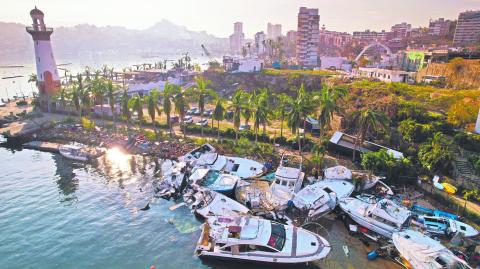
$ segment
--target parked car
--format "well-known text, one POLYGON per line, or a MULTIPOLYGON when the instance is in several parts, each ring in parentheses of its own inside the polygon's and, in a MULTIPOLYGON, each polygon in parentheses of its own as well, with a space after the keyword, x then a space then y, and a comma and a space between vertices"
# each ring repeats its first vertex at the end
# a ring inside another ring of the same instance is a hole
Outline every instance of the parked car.
POLYGON ((196 124, 196 125, 201 126, 207 126, 208 124, 208 119, 202 119, 204 120, 199 120, 196 124))
POLYGON ((190 115, 194 115, 198 113, 198 108, 192 108, 186 111, 188 112, 185 114, 190 115))
POLYGON ((0 107, 6 107, 6 104, 0 101, 0 107))
POLYGON ((204 111, 203 116, 210 117, 212 116, 213 112, 213 110, 212 109, 208 109, 204 111))
POLYGON ((243 126, 242 124, 239 128, 239 131, 250 130, 250 125, 243 124, 243 126))
POLYGON ((185 124, 189 124, 193 123, 193 117, 191 116, 185 116, 183 119, 183 121, 185 124))

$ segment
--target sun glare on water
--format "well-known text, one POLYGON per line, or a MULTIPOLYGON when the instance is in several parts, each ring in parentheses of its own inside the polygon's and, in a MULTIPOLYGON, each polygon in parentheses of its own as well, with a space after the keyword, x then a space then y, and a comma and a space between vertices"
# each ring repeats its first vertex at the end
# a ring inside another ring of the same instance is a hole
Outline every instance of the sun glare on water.
POLYGON ((114 148, 108 149, 106 153, 106 156, 108 161, 110 165, 122 171, 127 171, 131 168, 129 162, 132 156, 125 153, 115 146, 114 148))

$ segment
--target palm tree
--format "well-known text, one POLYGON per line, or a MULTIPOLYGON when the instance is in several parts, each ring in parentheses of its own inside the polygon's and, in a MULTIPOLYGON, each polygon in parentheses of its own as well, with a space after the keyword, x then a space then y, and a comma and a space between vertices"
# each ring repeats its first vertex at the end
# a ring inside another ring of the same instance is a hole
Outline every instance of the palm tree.
POLYGON ((225 109, 223 105, 223 100, 219 97, 217 97, 216 100, 216 104, 212 117, 212 123, 213 121, 213 120, 217 120, 217 137, 218 141, 220 137, 220 131, 219 122, 223 120, 224 120, 225 113, 225 109))
POLYGON ((243 116, 245 121, 245 125, 248 125, 250 119, 252 115, 252 102, 255 97, 255 92, 252 94, 245 92, 243 92, 242 101, 242 105, 243 107, 242 112, 242 116, 243 116))
POLYGON ((277 106, 276 107, 280 114, 281 121, 280 132, 280 137, 283 137, 283 130, 285 118, 285 114, 290 107, 293 101, 293 99, 288 95, 284 93, 282 93, 276 95, 277 106))
POLYGON ((171 115, 172 108, 171 99, 176 92, 176 88, 173 84, 166 83, 164 88, 163 95, 163 110, 166 115, 167 124, 169 127, 170 136, 172 136, 172 132, 171 115))
POLYGON ((236 136, 235 139, 238 140, 238 133, 240 125, 241 115, 243 107, 243 100, 244 90, 239 88, 240 89, 237 89, 233 96, 231 100, 231 105, 230 103, 229 109, 232 109, 234 113, 233 118, 235 132, 236 136))
POLYGON ((122 96, 121 99, 121 111, 122 115, 125 119, 127 122, 127 131, 129 128, 131 116, 131 115, 129 107, 129 99, 130 99, 127 93, 126 89, 125 88, 122 96))
POLYGON ((183 127, 183 132, 185 138, 186 136, 186 126, 184 123, 184 119, 186 112, 189 108, 189 107, 188 103, 183 94, 184 93, 177 93, 174 98, 175 110, 180 118, 181 119, 181 123, 183 127))
POLYGON ((318 101, 319 105, 319 111, 318 120, 320 127, 320 136, 323 137, 325 131, 330 127, 333 116, 335 112, 340 113, 341 109, 338 105, 338 101, 344 98, 348 92, 346 88, 342 88, 338 87, 332 89, 326 86, 324 86, 321 91, 316 101, 318 101))
POLYGON ((81 110, 85 110, 87 111, 87 115, 89 114, 91 106, 91 102, 90 93, 87 89, 84 89, 80 91, 81 95, 80 94, 81 98, 80 102, 81 104, 81 110))
MULTIPOLYGON (((192 90, 192 94, 198 99, 198 105, 200 114, 200 118, 201 122, 203 119, 203 115, 205 108, 205 99, 208 95, 212 96, 216 95, 214 91, 206 88, 211 84, 211 81, 207 80, 202 77, 198 77, 195 79, 196 85, 190 90, 192 90)), ((203 123, 201 126, 201 134, 203 138, 203 123)))
POLYGON ((368 133, 370 131, 381 129, 387 130, 389 124, 389 120, 384 113, 373 110, 373 109, 368 108, 363 110, 355 111, 353 115, 353 121, 357 128, 354 145, 353 154, 352 158, 354 163, 356 159, 356 151, 359 146, 363 144, 368 133))
POLYGON ((106 86, 106 90, 108 101, 112 115, 114 129, 116 132, 116 118, 115 103, 115 99, 114 94, 115 88, 111 80, 109 80, 106 86))
POLYGON ((156 112, 159 116, 161 113, 161 111, 158 105, 158 92, 155 88, 150 91, 150 95, 146 96, 145 97, 145 101, 147 104, 147 110, 152 122, 155 134, 157 134, 156 123, 155 119, 156 115, 156 112))
POLYGON ((66 107, 65 92, 65 88, 63 87, 61 87, 60 92, 60 102, 62 110, 65 111, 66 107))
POLYGON ((101 112, 101 118, 103 126, 105 126, 103 105, 106 89, 104 81, 98 78, 97 74, 95 80, 91 83, 90 84, 89 88, 90 90, 93 94, 95 100, 94 104, 100 104, 101 112))
POLYGON ((269 111, 268 100, 268 90, 266 89, 262 89, 259 94, 256 94, 256 90, 254 95, 254 97, 251 103, 253 107, 254 113, 253 112, 254 122, 255 142, 259 141, 258 140, 258 133, 260 125, 261 123, 263 126, 264 132, 265 134, 266 125, 268 122, 269 111))
POLYGON ((136 111, 137 112, 137 116, 138 124, 139 129, 141 129, 141 125, 143 118, 143 99, 137 94, 135 94, 129 101, 128 106, 132 111, 136 111))
POLYGON ((305 126, 305 119, 308 114, 312 112, 313 108, 313 104, 310 96, 305 91, 303 84, 297 90, 297 94, 296 98, 292 101, 292 107, 288 114, 288 125, 292 132, 292 134, 296 134, 297 138, 298 148, 300 155, 302 154, 301 142, 299 129, 302 122, 303 122, 305 126))
POLYGON ((81 96, 81 92, 80 87, 74 87, 72 91, 72 101, 79 116, 79 119, 81 119, 82 115, 82 111, 80 102, 81 96))

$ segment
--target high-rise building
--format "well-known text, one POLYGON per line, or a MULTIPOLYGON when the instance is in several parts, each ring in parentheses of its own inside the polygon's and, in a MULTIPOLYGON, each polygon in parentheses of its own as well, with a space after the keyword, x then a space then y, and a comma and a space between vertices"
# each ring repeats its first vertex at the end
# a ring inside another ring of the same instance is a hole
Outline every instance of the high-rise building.
POLYGON ((266 50, 266 39, 267 39, 266 35, 262 30, 261 32, 257 32, 254 37, 254 42, 255 48, 254 48, 257 53, 257 55, 260 55, 265 54, 266 50))
POLYGON ((468 11, 460 13, 456 27, 454 38, 454 45, 462 46, 467 45, 473 44, 480 41, 480 10, 476 11, 468 11))
POLYGON ((286 33, 285 41, 284 43, 287 56, 288 57, 290 58, 294 58, 296 55, 296 46, 297 36, 297 32, 293 30, 291 30, 286 33))
POLYGON ((26 31, 31 35, 34 42, 35 58, 37 74, 37 86, 41 96, 49 98, 57 93, 61 86, 59 75, 50 40, 50 37, 53 32, 53 28, 47 28, 44 21, 44 13, 35 7, 30 13, 33 23, 31 27, 27 27, 26 31))
POLYGON ((353 39, 359 40, 362 41, 371 42, 376 40, 378 36, 378 33, 374 31, 367 30, 360 32, 361 31, 357 31, 353 32, 353 39))
POLYGON ((408 36, 408 35, 411 30, 411 24, 408 24, 405 22, 391 26, 391 32, 393 32, 394 39, 395 38, 397 38, 402 39, 408 36))
POLYGON ((310 9, 305 7, 301 7, 298 14, 297 42, 296 47, 296 56, 298 64, 305 67, 311 67, 309 68, 317 67, 319 63, 319 21, 320 17, 318 13, 318 9, 310 9))
POLYGON ((329 31, 323 26, 320 31, 319 38, 319 43, 321 46, 342 48, 351 43, 352 41, 352 35, 348 33, 344 32, 329 31))
POLYGON ((244 44, 244 39, 245 39, 243 31, 243 23, 241 22, 235 22, 234 25, 234 32, 229 38, 230 45, 230 49, 231 53, 236 54, 240 53, 244 44))
POLYGON ((450 30, 451 24, 452 26, 452 21, 450 20, 445 20, 444 18, 440 18, 436 20, 430 20, 429 25, 428 34, 430 35, 434 35, 438 36, 443 37, 447 36, 450 30))
POLYGON ((275 40, 282 35, 282 28, 281 24, 276 24, 268 23, 267 26, 267 38, 270 39, 275 40))

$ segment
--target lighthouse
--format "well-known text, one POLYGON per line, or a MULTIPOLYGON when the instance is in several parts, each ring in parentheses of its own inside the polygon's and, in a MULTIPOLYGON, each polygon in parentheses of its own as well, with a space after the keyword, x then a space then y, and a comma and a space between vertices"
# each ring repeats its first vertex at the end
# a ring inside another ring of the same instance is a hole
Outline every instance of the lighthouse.
POLYGON ((27 27, 26 30, 32 37, 34 44, 36 68, 37 72, 37 85, 41 97, 43 97, 48 101, 50 97, 56 94, 60 88, 61 84, 51 44, 50 37, 53 32, 53 28, 47 28, 44 21, 44 13, 36 7, 29 12, 33 22, 32 27, 27 27))

